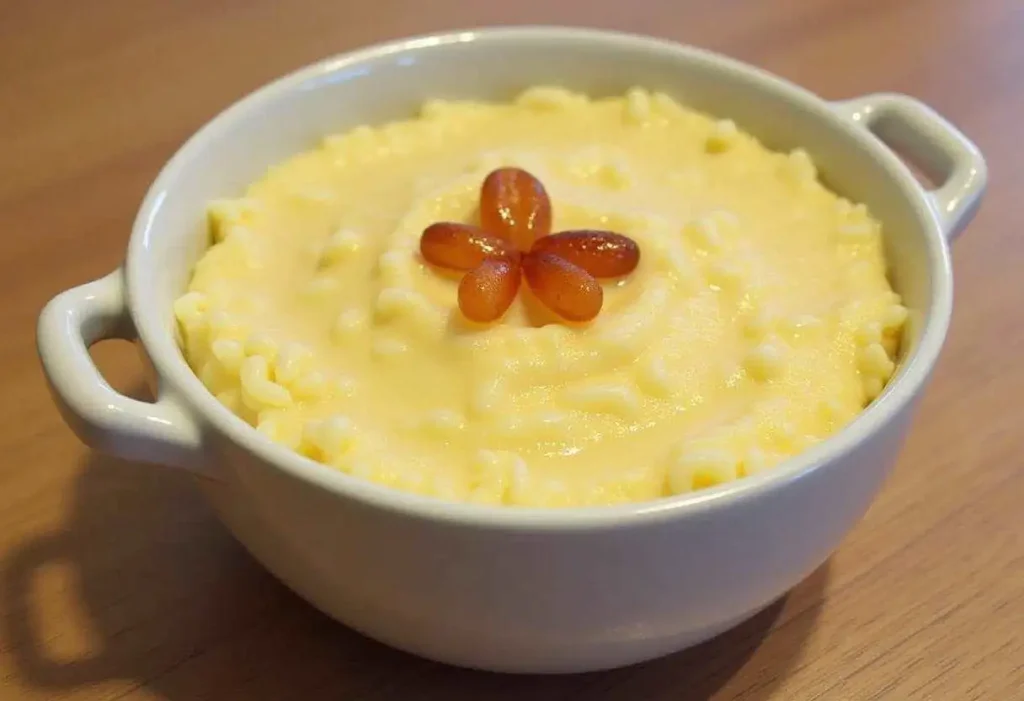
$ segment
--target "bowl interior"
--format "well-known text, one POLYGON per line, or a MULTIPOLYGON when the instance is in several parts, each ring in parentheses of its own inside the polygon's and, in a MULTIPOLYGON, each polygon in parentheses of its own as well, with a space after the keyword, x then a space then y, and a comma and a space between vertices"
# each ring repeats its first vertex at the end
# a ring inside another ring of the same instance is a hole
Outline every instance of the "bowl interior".
POLYGON ((904 343, 902 374, 933 314, 945 315, 949 299, 939 300, 936 290, 946 265, 944 244, 909 172, 884 146, 860 128, 835 117, 828 105, 801 89, 755 69, 703 51, 655 40, 586 30, 514 29, 463 33, 403 41, 351 54, 304 69, 254 93, 216 118, 183 147, 162 172, 143 206, 131 243, 127 269, 132 306, 143 343, 160 368, 190 375, 174 342, 172 304, 186 284, 191 267, 207 245, 205 206, 213 198, 237 196, 270 165, 315 145, 322 136, 359 125, 413 116, 425 99, 436 97, 504 100, 533 84, 559 85, 595 96, 618 94, 635 85, 666 92, 691 107, 730 119, 774 149, 806 148, 830 187, 851 199, 867 203, 884 226, 893 283, 915 313, 904 343))

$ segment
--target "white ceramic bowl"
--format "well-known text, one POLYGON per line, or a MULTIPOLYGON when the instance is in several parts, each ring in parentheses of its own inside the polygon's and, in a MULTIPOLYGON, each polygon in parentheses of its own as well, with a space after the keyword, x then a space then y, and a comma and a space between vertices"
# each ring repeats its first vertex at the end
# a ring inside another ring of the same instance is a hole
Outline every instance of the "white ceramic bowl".
POLYGON ((460 32, 398 41, 333 58, 294 73, 250 95, 207 124, 168 163, 149 190, 135 223, 124 267, 103 278, 63 293, 46 306, 39 321, 39 351, 56 400, 70 426, 90 446, 125 458, 168 464, 194 472, 220 517, 252 554, 296 592, 333 617, 385 643, 437 660, 473 667, 520 672, 582 671, 617 666, 669 653, 709 638, 765 607, 821 564, 866 510, 892 464, 945 337, 953 299, 948 245, 973 215, 985 185, 985 164, 975 147, 948 122, 911 97, 884 94, 831 104, 762 71, 704 51, 648 38, 580 29, 520 28, 460 32), (884 223, 893 282, 915 314, 900 370, 883 395, 840 434, 767 473, 698 493, 637 505, 567 510, 536 510, 446 503, 364 482, 301 457, 265 438, 220 405, 189 370, 175 342, 172 307, 206 241, 204 207, 213 198, 238 194, 268 166, 310 146, 326 132, 410 115, 426 97, 504 98, 535 83, 556 84, 594 94, 620 93, 634 84, 665 91, 695 107, 733 120, 773 148, 806 147, 833 189, 868 205, 884 223), (156 404, 138 402, 112 391, 97 372, 86 349, 110 337, 138 339, 159 386, 156 404), (926 191, 876 134, 895 144, 939 178, 941 187, 926 191))

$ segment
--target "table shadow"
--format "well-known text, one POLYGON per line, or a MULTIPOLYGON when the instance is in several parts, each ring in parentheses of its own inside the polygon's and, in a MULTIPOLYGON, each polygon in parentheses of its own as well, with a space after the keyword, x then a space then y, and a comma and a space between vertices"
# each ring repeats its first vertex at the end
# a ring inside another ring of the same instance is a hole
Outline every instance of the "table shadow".
POLYGON ((513 676, 461 670, 421 660, 370 641, 313 610, 255 563, 218 523, 190 478, 177 471, 91 454, 77 481, 65 527, 25 542, 3 560, 0 596, 1 634, 21 685, 55 694, 114 680, 172 701, 347 698, 390 699, 566 699, 598 696, 603 699, 769 699, 796 660, 817 616, 828 577, 827 563, 790 593, 753 618, 705 644, 656 661, 608 672, 557 676, 513 676), (55 565, 68 568, 71 586, 62 594, 82 616, 93 649, 69 660, 53 656, 38 623, 33 582, 42 569, 55 565))

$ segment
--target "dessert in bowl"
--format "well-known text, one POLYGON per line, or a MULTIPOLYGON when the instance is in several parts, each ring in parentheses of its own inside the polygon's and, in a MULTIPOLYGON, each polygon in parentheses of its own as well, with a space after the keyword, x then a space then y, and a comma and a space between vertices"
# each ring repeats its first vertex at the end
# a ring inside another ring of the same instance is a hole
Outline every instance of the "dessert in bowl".
POLYGON ((276 441, 351 475, 440 498, 525 506, 582 506, 657 499, 755 474, 827 437, 854 418, 891 377, 906 310, 886 279, 881 227, 864 206, 835 195, 818 181, 814 164, 803 149, 774 153, 727 121, 687 109, 667 94, 632 88, 626 96, 595 100, 564 89, 542 86, 525 91, 509 104, 432 100, 415 119, 353 129, 276 166, 241 197, 217 201, 210 209, 213 245, 199 260, 187 292, 176 303, 186 358, 221 403, 276 441), (571 239, 602 251, 621 241, 630 247, 630 265, 616 269, 616 253, 592 266, 567 249, 570 261, 609 281, 602 286, 582 273, 568 287, 584 296, 545 298, 544 251, 571 239), (501 257, 518 248, 534 254, 506 266, 506 297, 492 312, 464 305, 480 256, 501 257), (524 240, 490 214, 504 207, 496 193, 503 175, 525 182, 524 240), (470 260, 460 266, 460 241, 470 260), (519 266, 529 275, 521 291, 519 266))
POLYGON ((326 61, 272 84, 237 104, 200 131, 165 167, 142 207, 123 270, 54 299, 40 319, 40 351, 59 406, 84 440, 119 455, 191 468, 224 522, 257 558, 297 592, 337 619, 392 645, 451 663, 510 671, 570 671, 608 667, 650 658, 706 639, 762 608, 820 564, 867 508, 891 464, 944 338, 952 301, 948 243, 970 218, 985 183, 984 164, 974 147, 949 124, 913 99, 885 94, 832 105, 759 71, 701 51, 651 39, 585 30, 527 28, 466 32, 397 42, 326 61), (495 318, 467 321, 458 272, 430 260, 423 232, 437 222, 475 226, 493 237, 479 189, 490 173, 513 167, 531 173, 550 195, 552 232, 588 229, 629 238, 640 253, 633 269, 596 281, 602 303, 577 320, 530 274, 528 246, 515 242, 526 282, 495 318), (156 404, 129 401, 103 384, 87 357, 86 345, 110 336, 137 337, 158 381, 156 404), (927 192, 875 134, 882 134, 936 172, 942 187, 927 192))

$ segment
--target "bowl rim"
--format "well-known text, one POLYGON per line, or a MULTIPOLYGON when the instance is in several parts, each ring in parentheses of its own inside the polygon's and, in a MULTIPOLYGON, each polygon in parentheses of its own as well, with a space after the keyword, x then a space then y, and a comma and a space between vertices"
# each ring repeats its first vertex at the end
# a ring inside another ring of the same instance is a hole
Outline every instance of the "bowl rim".
POLYGON ((125 265, 129 310, 141 342, 160 380, 161 392, 170 392, 226 438, 267 465, 312 486, 403 517, 485 528, 537 531, 572 531, 643 525, 704 513, 766 496, 843 459, 909 409, 927 381, 943 345, 952 312, 952 275, 949 249, 936 216, 925 200, 925 192, 902 161, 870 133, 840 117, 822 97, 764 70, 705 49, 650 36, 597 29, 547 25, 524 25, 507 27, 461 29, 395 39, 329 57, 296 70, 266 84, 233 103, 195 132, 165 164, 148 190, 134 222, 125 265), (452 501, 408 492, 354 477, 301 455, 269 439, 218 402, 189 367, 162 315, 138 306, 146 297, 144 267, 149 253, 151 227, 175 178, 210 142, 231 129, 235 121, 286 95, 295 88, 366 61, 413 51, 442 51, 461 44, 489 45, 523 41, 580 42, 600 46, 612 52, 621 49, 640 49, 663 54, 684 63, 700 63, 712 70, 745 75, 760 82, 760 87, 834 124, 883 166, 914 210, 926 242, 933 287, 916 348, 903 361, 881 396, 838 432, 767 471, 703 490, 650 501, 611 505, 556 508, 487 505, 452 501))

